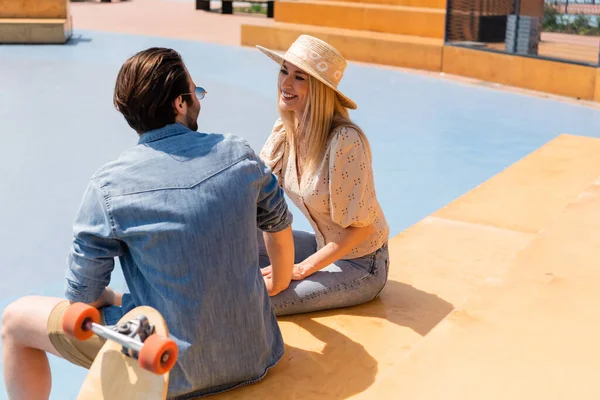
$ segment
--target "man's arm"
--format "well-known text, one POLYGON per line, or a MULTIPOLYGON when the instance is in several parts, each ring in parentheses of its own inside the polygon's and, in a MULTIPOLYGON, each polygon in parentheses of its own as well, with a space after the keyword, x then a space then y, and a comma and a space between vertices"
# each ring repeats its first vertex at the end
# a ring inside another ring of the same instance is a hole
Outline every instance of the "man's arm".
MULTIPOLYGON (((111 305, 120 306, 122 305, 122 294, 113 290, 109 287, 106 287, 102 293, 99 299, 92 303, 87 303, 91 306, 96 308, 100 308, 111 305)), ((71 300, 71 305, 73 302, 71 300)))
POLYGON ((294 245, 291 225, 279 232, 263 232, 266 249, 271 263, 271 273, 265 277, 265 282, 269 295, 273 296, 286 289, 290 285, 294 263, 294 245))
POLYGON ((255 157, 262 176, 262 180, 257 205, 257 227, 262 230, 266 248, 271 264, 272 273, 264 277, 269 295, 273 296, 285 289, 289 286, 294 265, 294 245, 291 225, 293 218, 288 209, 283 190, 278 183, 277 178, 261 158, 255 157))
POLYGON ((115 238, 106 207, 106 200, 96 182, 91 180, 84 195, 73 225, 74 235, 72 247, 68 257, 68 268, 66 274, 66 283, 65 292, 66 298, 72 302, 82 302, 97 307, 120 303, 120 296, 107 287, 110 281, 110 276, 114 267, 114 258, 122 254, 123 247, 120 241, 115 238))

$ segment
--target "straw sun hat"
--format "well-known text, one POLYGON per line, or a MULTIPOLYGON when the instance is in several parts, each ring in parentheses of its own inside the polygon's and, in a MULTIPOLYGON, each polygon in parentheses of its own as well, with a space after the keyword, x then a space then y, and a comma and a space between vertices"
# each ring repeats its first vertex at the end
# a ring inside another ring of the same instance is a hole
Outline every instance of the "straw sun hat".
POLYGON ((342 56, 334 47, 323 41, 314 37, 307 35, 300 35, 283 56, 273 51, 257 45, 256 47, 279 64, 282 64, 285 60, 296 66, 334 90, 343 105, 351 109, 357 109, 356 103, 342 93, 337 87, 343 76, 344 71, 346 67, 346 61, 342 56))

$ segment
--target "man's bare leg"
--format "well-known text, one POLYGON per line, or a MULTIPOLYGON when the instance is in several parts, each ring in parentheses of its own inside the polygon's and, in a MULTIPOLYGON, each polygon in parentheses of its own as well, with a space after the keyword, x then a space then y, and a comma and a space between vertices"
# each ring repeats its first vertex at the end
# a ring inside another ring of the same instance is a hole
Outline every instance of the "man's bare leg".
POLYGON ((48 318, 54 307, 65 299, 36 296, 28 296, 17 300, 9 305, 4 311, 2 317, 2 361, 5 385, 7 390, 9 399, 14 400, 26 399, 33 400, 49 398, 51 387, 51 374, 46 351, 61 357, 51 343, 48 336, 47 327, 48 318))

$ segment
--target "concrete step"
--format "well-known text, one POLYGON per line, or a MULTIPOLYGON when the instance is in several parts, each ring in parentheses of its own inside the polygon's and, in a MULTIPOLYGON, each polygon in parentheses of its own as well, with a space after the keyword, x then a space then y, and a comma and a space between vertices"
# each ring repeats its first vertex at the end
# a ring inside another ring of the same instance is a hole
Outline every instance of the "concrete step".
POLYGON ((596 71, 596 76, 595 83, 594 94, 592 98, 592 100, 594 100, 598 102, 600 102, 600 68, 597 68, 596 71))
POLYGON ((8 18, 29 19, 40 19, 44 18, 55 19, 66 19, 68 14, 69 0, 2 0, 0 3, 0 19, 8 18))
MULTIPOLYGON (((596 181, 579 193, 572 202, 540 231, 525 249, 518 254, 505 275, 480 287, 465 304, 458 307, 395 367, 388 370, 387 375, 358 398, 383 398, 390 393, 400 393, 402 398, 414 400, 443 398, 480 399, 540 399, 553 400, 574 398, 590 400, 600 398, 600 387, 597 383, 597 372, 600 368, 600 331, 598 282, 600 282, 600 261, 598 254, 600 239, 598 232, 600 217, 600 168, 596 168, 596 181)), ((584 148, 581 153, 588 159, 592 155, 584 148)), ((596 140, 592 147, 600 151, 600 141, 596 140)), ((532 210, 539 204, 531 202, 532 210)))
POLYGON ((12 18, 10 19, 0 19, 0 43, 27 43, 31 44, 36 43, 46 43, 63 44, 72 36, 72 22, 71 18, 65 19, 20 19, 12 18))
POLYGON ((359 3, 376 4, 395 5, 399 6, 416 7, 429 8, 446 9, 446 0, 337 0, 339 1, 359 3))
POLYGON ((445 22, 445 10, 438 8, 411 7, 392 5, 358 3, 339 1, 304 0, 279 0, 275 6, 275 21, 282 22, 377 32, 410 35, 443 39, 445 22))
MULTIPOLYGON (((579 45, 575 44, 546 41, 540 41, 538 48, 538 55, 546 57, 551 57, 557 59, 566 59, 589 63, 594 65, 598 63, 598 47, 586 45, 579 45)), ((505 52, 506 47, 505 43, 487 43, 485 47, 505 52)))
POLYGON ((450 45, 445 45, 443 52, 443 73, 462 76, 489 82, 496 82, 501 84, 565 96, 589 100, 599 99, 600 82, 596 78, 600 71, 597 67, 581 65, 559 61, 550 61, 533 57, 515 57, 514 55, 450 45))
POLYGON ((441 70, 441 62, 443 43, 442 39, 437 39, 342 29, 306 25, 283 23, 275 23, 269 26, 253 25, 242 25, 241 32, 241 39, 242 45, 249 46, 260 45, 277 50, 286 50, 300 34, 308 34, 322 39, 333 45, 349 60, 435 71, 441 70))

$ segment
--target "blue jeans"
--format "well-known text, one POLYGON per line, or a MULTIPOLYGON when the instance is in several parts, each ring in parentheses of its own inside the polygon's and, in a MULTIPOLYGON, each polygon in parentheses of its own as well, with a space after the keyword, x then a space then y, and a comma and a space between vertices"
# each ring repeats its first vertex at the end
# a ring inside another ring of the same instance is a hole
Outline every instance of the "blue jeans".
MULTIPOLYGON (((375 298, 381 291, 387 282, 389 265, 388 247, 386 242, 382 247, 370 254, 359 258, 347 260, 339 260, 328 266, 299 281, 292 281, 289 288, 270 298, 273 305, 277 316, 303 313, 352 306, 367 302, 375 298)), ((314 234, 302 231, 293 231, 295 254, 295 263, 299 263, 317 251, 316 239, 314 234)), ((262 269, 270 264, 263 238, 260 230, 258 234, 259 254, 259 265, 262 269)))

